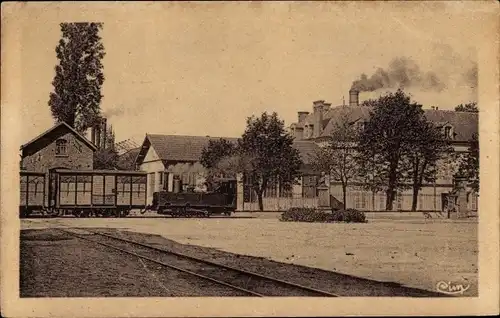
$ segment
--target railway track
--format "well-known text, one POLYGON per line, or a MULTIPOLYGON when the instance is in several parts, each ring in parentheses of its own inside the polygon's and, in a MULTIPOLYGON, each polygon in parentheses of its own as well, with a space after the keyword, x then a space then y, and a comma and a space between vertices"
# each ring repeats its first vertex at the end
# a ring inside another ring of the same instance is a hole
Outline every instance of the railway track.
POLYGON ((153 262, 164 267, 179 271, 210 282, 232 289, 239 294, 243 293, 248 296, 260 297, 277 296, 300 297, 308 296, 313 297, 338 297, 338 295, 301 285, 252 272, 216 263, 176 252, 166 250, 142 243, 114 236, 109 234, 87 230, 64 230, 60 229, 61 231, 78 238, 85 240, 131 255, 153 262))

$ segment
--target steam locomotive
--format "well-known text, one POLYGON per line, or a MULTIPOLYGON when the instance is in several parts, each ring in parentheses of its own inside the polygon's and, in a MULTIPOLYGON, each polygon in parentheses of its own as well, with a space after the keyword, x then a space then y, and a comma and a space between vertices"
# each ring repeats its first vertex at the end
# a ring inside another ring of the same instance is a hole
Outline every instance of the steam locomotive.
POLYGON ((72 215, 76 217, 127 217, 132 210, 138 210, 143 214, 147 211, 152 211, 162 215, 169 215, 173 217, 196 216, 209 216, 215 214, 222 214, 229 215, 236 210, 236 180, 220 180, 219 185, 214 191, 205 193, 183 192, 177 186, 177 191, 172 192, 162 191, 153 193, 153 204, 147 206, 147 173, 139 171, 93 170, 88 171, 61 169, 51 169, 48 174, 30 171, 20 171, 20 202, 19 209, 20 217, 27 217, 37 212, 45 215, 56 216, 72 215))

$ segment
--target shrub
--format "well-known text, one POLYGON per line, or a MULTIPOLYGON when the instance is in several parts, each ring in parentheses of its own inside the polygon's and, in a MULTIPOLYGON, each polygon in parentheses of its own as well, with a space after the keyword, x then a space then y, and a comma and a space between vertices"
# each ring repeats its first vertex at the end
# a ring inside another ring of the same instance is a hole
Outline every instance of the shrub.
POLYGON ((366 217, 364 213, 364 212, 353 209, 349 209, 345 210, 333 210, 332 213, 332 217, 333 221, 337 222, 356 223, 366 223, 366 217))
POLYGON ((322 211, 312 208, 305 208, 307 207, 299 208, 291 208, 288 210, 281 214, 280 221, 297 222, 321 222, 325 223, 336 222, 344 222, 348 223, 352 222, 361 223, 366 223, 366 218, 363 212, 352 209, 329 212, 322 211))
POLYGON ((291 208, 283 213, 281 214, 280 221, 304 222, 331 222, 331 213, 319 211, 313 208, 309 208, 303 207, 305 208, 291 208))

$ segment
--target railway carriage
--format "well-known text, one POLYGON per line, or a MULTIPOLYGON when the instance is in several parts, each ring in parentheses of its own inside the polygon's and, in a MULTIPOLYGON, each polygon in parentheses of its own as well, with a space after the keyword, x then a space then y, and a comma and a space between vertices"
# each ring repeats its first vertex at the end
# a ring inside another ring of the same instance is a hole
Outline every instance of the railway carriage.
POLYGON ((231 215, 236 209, 236 180, 219 180, 219 185, 215 191, 207 193, 181 192, 155 192, 152 206, 147 206, 147 173, 139 171, 103 170, 75 170, 60 168, 50 169, 48 173, 27 171, 20 171, 20 217, 26 217, 37 211, 47 215, 56 216, 72 215, 76 217, 125 217, 134 209, 139 210, 143 213, 148 210, 153 211, 161 215, 169 215, 175 217, 207 216, 218 214, 231 215))
POLYGON ((146 174, 142 172, 134 171, 96 170, 84 171, 60 169, 54 169, 49 174, 49 203, 48 208, 51 215, 61 215, 72 214, 78 217, 83 216, 113 216, 120 217, 127 216, 132 209, 143 209, 146 205, 146 194, 147 189, 146 174))
POLYGON ((20 176, 20 216, 27 216, 36 211, 40 211, 40 212, 44 209, 45 205, 46 188, 45 183, 46 181, 45 174, 40 172, 26 171, 21 171, 20 176))

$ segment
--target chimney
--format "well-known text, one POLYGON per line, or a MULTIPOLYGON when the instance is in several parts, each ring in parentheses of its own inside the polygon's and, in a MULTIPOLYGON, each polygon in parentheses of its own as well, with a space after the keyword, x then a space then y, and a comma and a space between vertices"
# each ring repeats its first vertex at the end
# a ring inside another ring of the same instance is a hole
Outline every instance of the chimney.
POLYGON ((299 112, 298 113, 298 122, 300 123, 304 122, 306 118, 309 114, 309 112, 303 111, 299 112))
POLYGON ((102 132, 102 147, 103 149, 106 148, 107 132, 107 120, 106 118, 102 118, 102 124, 101 122, 102 132))
POLYGON ((313 113, 321 112, 323 110, 323 106, 325 101, 323 100, 318 100, 313 102, 313 113))
POLYGON ((91 141, 95 146, 96 142, 96 138, 95 140, 96 135, 96 131, 95 126, 92 126, 91 129, 91 141))
POLYGON ((313 131, 312 137, 314 138, 319 137, 320 134, 322 129, 322 125, 324 109, 325 107, 324 100, 313 101, 313 126, 312 133, 313 131))
POLYGON ((349 106, 359 106, 359 91, 355 90, 356 89, 351 89, 349 92, 349 106))
POLYGON ((331 104, 332 103, 324 103, 323 106, 323 112, 325 113, 330 110, 331 104))
POLYGON ((95 144, 98 149, 102 148, 101 147, 101 128, 100 124, 96 124, 95 127, 96 132, 95 133, 95 140, 96 140, 95 144))

